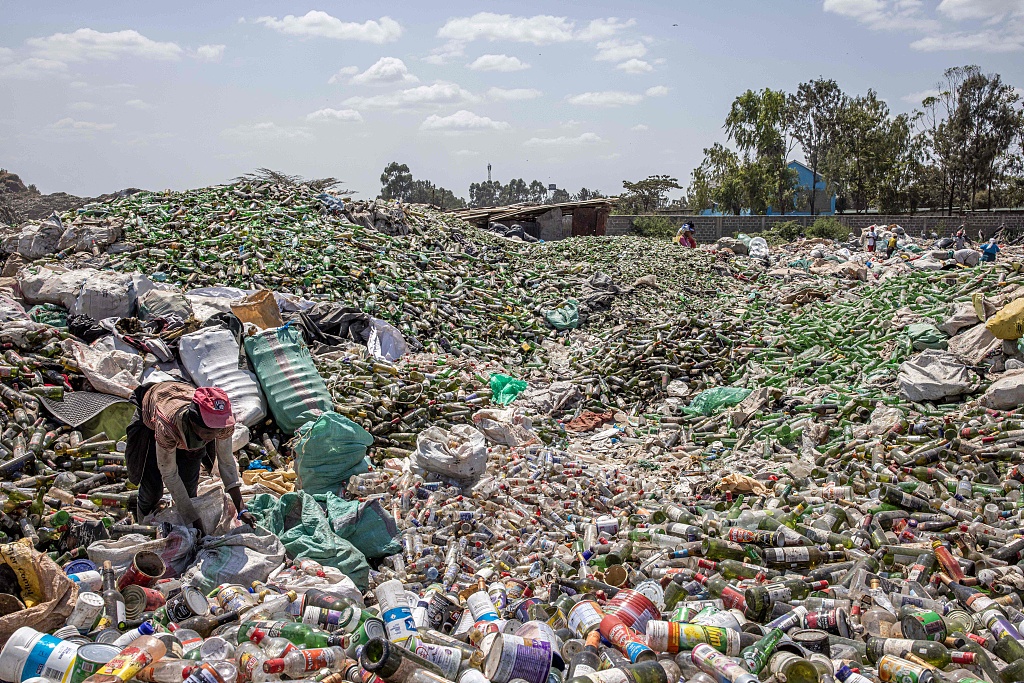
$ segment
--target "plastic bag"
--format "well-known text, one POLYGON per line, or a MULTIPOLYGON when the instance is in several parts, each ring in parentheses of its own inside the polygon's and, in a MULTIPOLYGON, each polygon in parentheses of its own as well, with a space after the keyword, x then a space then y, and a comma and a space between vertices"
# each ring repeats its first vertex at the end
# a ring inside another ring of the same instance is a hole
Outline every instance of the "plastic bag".
POLYGON ((266 397, 271 412, 281 430, 289 434, 319 414, 313 411, 327 412, 333 410, 333 401, 324 381, 317 371, 299 330, 290 324, 283 327, 265 330, 245 339, 244 346, 266 397))
POLYGON ((230 582, 249 586, 255 581, 265 582, 269 576, 285 559, 285 548, 275 534, 260 528, 254 533, 246 527, 239 527, 221 536, 205 536, 199 543, 195 563, 181 578, 206 594, 222 583, 230 582))
POLYGON ((373 442, 373 437, 363 428, 349 419, 334 412, 326 412, 315 420, 303 424, 297 431, 293 448, 295 455, 295 470, 298 477, 297 486, 312 495, 327 493, 341 494, 351 476, 369 471, 369 463, 366 457, 367 449, 373 442))
POLYGON ((946 350, 948 345, 948 340, 946 336, 934 326, 928 323, 916 323, 908 326, 905 332, 909 343, 913 350, 918 351, 929 349, 946 350))
POLYGON ((49 556, 34 549, 28 540, 22 539, 16 542, 0 545, 0 563, 10 566, 17 578, 21 600, 28 608, 0 617, 0 644, 5 643, 16 630, 24 626, 29 626, 41 632, 49 632, 64 625, 74 609, 79 593, 78 584, 70 579, 49 556))
POLYGON ((133 314, 136 304, 136 296, 131 277, 104 271, 100 271, 83 283, 73 304, 69 308, 70 313, 76 315, 83 314, 98 320, 113 317, 117 318, 128 317, 133 314))
POLYGON ((485 472, 487 463, 487 450, 484 435, 469 425, 456 425, 449 431, 436 427, 430 427, 418 435, 416 449, 407 461, 411 471, 426 478, 433 475, 452 480, 462 485, 472 484, 485 472))
POLYGON ((756 237, 751 239, 748 248, 748 252, 751 259, 764 259, 768 257, 769 253, 769 247, 766 240, 762 237, 756 237))
POLYGON ((933 401, 972 392, 974 388, 974 382, 968 368, 951 353, 938 350, 926 350, 901 364, 897 378, 900 396, 912 401, 933 401))
POLYGON ((326 566, 336 567, 352 580, 361 591, 367 588, 370 568, 364 555, 349 541, 334 532, 327 514, 314 497, 302 491, 283 494, 279 499, 269 494, 259 494, 249 501, 247 507, 256 518, 260 527, 267 529, 279 539, 290 558, 315 560, 326 566))
POLYGON ((129 534, 116 539, 106 539, 95 541, 87 547, 89 559, 99 566, 108 560, 112 563, 115 573, 119 575, 129 567, 136 553, 142 551, 151 551, 159 554, 167 569, 166 578, 180 576, 192 563, 199 534, 198 530, 187 526, 172 526, 166 536, 156 539, 134 534, 129 534))
POLYGON ((248 368, 239 367, 239 345, 233 333, 226 328, 202 328, 196 332, 182 336, 179 342, 179 353, 182 365, 197 386, 210 386, 222 388, 230 399, 233 414, 237 421, 249 426, 259 423, 266 415, 266 403, 257 378, 248 368))
POLYGON ((138 301, 139 311, 139 317, 144 320, 177 318, 182 321, 188 320, 193 314, 191 303, 184 295, 178 292, 151 289, 139 297, 138 301))
POLYGON ((939 330, 948 335, 953 336, 963 328, 975 325, 980 322, 972 302, 961 302, 953 304, 949 318, 937 326, 939 330))
POLYGON ((551 310, 543 310, 542 313, 545 319, 550 326, 557 330, 576 329, 579 325, 579 302, 575 299, 569 299, 564 306, 551 310))
POLYGON ((73 357, 95 391, 130 399, 132 392, 140 385, 144 362, 141 356, 120 351, 101 351, 85 345, 73 339, 67 339, 61 344, 64 352, 73 357))
POLYGON ((992 383, 982 396, 980 400, 981 405, 996 410, 1012 410, 1024 404, 1024 371, 1017 370, 1005 373, 999 379, 992 383))
POLYGON ((751 389, 736 387, 716 387, 703 391, 693 398, 689 406, 683 408, 683 411, 689 414, 699 414, 705 416, 709 416, 723 408, 737 405, 751 394, 751 389))
POLYGON ((492 392, 492 402, 502 406, 507 405, 514 401, 518 395, 528 388, 528 384, 524 381, 503 374, 495 373, 490 376, 489 382, 492 392))
POLYGON ((402 333, 396 328, 385 321, 371 318, 369 338, 367 342, 367 348, 371 355, 379 359, 394 361, 399 359, 408 352, 408 347, 402 333))
POLYGON ((986 324, 987 329, 998 339, 1013 340, 1024 337, 1024 297, 1013 300, 987 319, 986 324))

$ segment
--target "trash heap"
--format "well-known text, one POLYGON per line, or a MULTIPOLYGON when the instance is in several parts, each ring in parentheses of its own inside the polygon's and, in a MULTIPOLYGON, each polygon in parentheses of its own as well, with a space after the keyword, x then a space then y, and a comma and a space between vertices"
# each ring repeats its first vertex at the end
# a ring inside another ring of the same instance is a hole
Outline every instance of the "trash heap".
POLYGON ((428 207, 348 200, 305 184, 249 181, 179 193, 138 193, 2 231, 3 249, 12 254, 0 279, 0 680, 12 683, 236 683, 291 680, 363 683, 704 683, 1024 680, 1024 535, 1021 512, 1024 375, 1024 273, 1011 246, 994 266, 934 258, 928 245, 881 262, 848 245, 809 240, 773 247, 759 237, 693 250, 642 238, 581 238, 534 244, 481 231, 428 207), (257 525, 244 524, 218 478, 204 473, 195 501, 205 535, 185 523, 172 504, 140 520, 125 450, 135 388, 168 380, 224 389, 236 420, 231 447, 241 471, 243 503, 257 525))

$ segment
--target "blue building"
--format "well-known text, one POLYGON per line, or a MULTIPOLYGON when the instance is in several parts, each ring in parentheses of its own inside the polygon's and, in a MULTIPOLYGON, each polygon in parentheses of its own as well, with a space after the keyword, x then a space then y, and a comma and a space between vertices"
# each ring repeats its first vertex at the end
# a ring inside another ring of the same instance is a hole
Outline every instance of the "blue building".
MULTIPOLYGON (((788 168, 797 172, 796 189, 793 206, 786 211, 786 215, 811 215, 810 206, 813 171, 802 163, 797 161, 793 161, 788 164, 788 168)), ((816 208, 815 215, 828 215, 835 214, 836 200, 836 193, 828 193, 826 182, 821 174, 817 174, 815 204, 816 208)), ((700 215, 726 215, 717 209, 705 209, 700 215)), ((777 215, 780 213, 772 207, 768 207, 766 215, 777 215)), ((740 215, 750 215, 750 209, 743 209, 740 215)))

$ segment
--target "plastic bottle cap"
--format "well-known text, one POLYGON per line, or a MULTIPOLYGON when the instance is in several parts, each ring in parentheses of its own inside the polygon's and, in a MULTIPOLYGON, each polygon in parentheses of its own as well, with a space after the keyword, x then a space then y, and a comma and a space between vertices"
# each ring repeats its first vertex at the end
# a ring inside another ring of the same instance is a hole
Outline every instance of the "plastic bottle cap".
POLYGON ((147 636, 155 634, 155 628, 151 622, 146 621, 141 624, 138 628, 139 634, 147 636))
POLYGON ((264 662, 263 667, 264 673, 273 674, 283 673, 285 669, 285 662, 283 658, 272 658, 264 662))

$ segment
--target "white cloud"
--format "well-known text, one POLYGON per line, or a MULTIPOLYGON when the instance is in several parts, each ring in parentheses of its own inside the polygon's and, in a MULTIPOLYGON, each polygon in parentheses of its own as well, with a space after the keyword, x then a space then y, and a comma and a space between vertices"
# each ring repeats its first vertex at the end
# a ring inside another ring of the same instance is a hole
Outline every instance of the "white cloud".
POLYGON ((36 57, 63 62, 81 62, 89 60, 106 61, 126 57, 171 61, 180 59, 184 51, 180 46, 172 42, 157 42, 133 30, 102 32, 89 28, 81 28, 71 33, 56 33, 47 37, 31 38, 26 41, 36 57))
POLYGON ((514 72, 528 69, 530 65, 521 61, 519 58, 502 54, 484 54, 466 66, 471 70, 482 71, 514 72))
POLYGON ((463 157, 474 157, 479 156, 479 152, 474 150, 464 149, 453 151, 450 153, 454 156, 463 157))
POLYGON ((353 75, 349 83, 355 85, 375 85, 418 82, 418 78, 411 74, 405 64, 401 59, 393 57, 382 57, 378 61, 361 73, 353 75))
POLYGON ((18 62, 14 62, 0 66, 0 78, 25 79, 31 80, 63 75, 67 72, 67 63, 57 60, 34 58, 29 58, 18 62))
POLYGON ((492 87, 487 92, 487 97, 492 100, 499 101, 521 101, 535 99, 541 97, 543 93, 539 90, 535 89, 522 88, 516 89, 507 89, 492 87))
POLYGON ((611 37, 626 28, 636 25, 636 19, 631 19, 621 22, 617 17, 593 19, 587 27, 578 32, 575 37, 579 40, 586 41, 593 41, 611 37))
POLYGON ((600 158, 604 160, 613 160, 618 158, 622 156, 621 153, 616 152, 605 155, 601 155, 600 158))
POLYGON ((646 55, 647 49, 645 45, 639 41, 624 41, 616 39, 604 41, 597 44, 598 52, 594 60, 601 61, 621 62, 631 59, 638 59, 646 55))
POLYGON ((918 92, 911 93, 900 98, 903 101, 915 105, 920 105, 925 98, 938 96, 941 92, 936 89, 929 89, 918 92))
POLYGON ((629 129, 633 131, 641 132, 649 130, 648 126, 644 124, 638 124, 634 126, 629 129))
POLYGON ((1000 31, 988 30, 974 33, 964 32, 927 36, 911 43, 911 48, 924 52, 932 52, 956 50, 992 53, 1003 53, 1024 50, 1024 27, 1017 31, 1000 31))
POLYGON ((208 45, 203 45, 196 49, 194 55, 197 60, 208 62, 217 62, 221 60, 227 46, 223 44, 210 44, 208 45))
POLYGON ((425 62, 436 65, 442 65, 454 60, 465 56, 465 45, 462 41, 452 40, 439 47, 432 49, 430 55, 421 59, 425 62))
POLYGON ((648 62, 635 58, 621 63, 616 66, 617 69, 633 74, 643 73, 653 71, 653 67, 648 62))
POLYGON ((283 34, 304 37, 322 37, 340 40, 360 41, 381 44, 397 40, 403 34, 403 29, 399 23, 387 16, 382 17, 378 20, 368 20, 361 24, 353 22, 345 22, 325 12, 317 10, 311 10, 302 16, 288 15, 280 19, 268 16, 259 17, 254 21, 283 34))
POLYGON ((0 64, 4 64, 14 60, 14 53, 13 49, 5 47, 0 47, 0 64))
POLYGON ((974 20, 998 21, 1009 15, 1024 15, 1024 0, 942 0, 937 7, 938 12, 955 21, 974 20))
POLYGON ((353 108, 376 108, 403 109, 426 107, 441 105, 456 105, 480 101, 476 96, 454 83, 440 81, 433 84, 419 86, 387 94, 368 97, 357 96, 346 99, 343 104, 353 108))
POLYGON ((856 20, 874 30, 884 30, 895 31, 900 30, 933 31, 940 29, 939 21, 922 16, 922 0, 824 0, 823 10, 856 20))
POLYGON ((221 131, 221 135, 227 138, 247 143, 256 142, 295 141, 309 141, 313 139, 313 135, 306 129, 299 127, 286 127, 280 126, 273 122, 262 122, 253 124, 243 124, 221 131))
POLYGON ((98 123, 86 121, 80 121, 67 117, 55 122, 48 127, 53 130, 63 132, 91 133, 110 130, 116 127, 114 123, 98 123))
POLYGON ((68 108, 73 111, 89 111, 97 109, 98 107, 95 103, 84 101, 78 101, 70 104, 68 108))
POLYGON ((459 110, 453 114, 443 117, 432 115, 426 118, 421 125, 420 129, 427 130, 462 131, 487 130, 505 130, 510 128, 510 124, 503 121, 495 121, 488 117, 478 115, 467 110, 459 110))
POLYGON ((587 92, 580 94, 567 97, 567 101, 571 104, 582 106, 613 107, 638 104, 642 101, 643 97, 638 94, 619 91, 598 91, 596 92, 587 92))
POLYGON ((669 88, 662 85, 654 86, 649 88, 645 91, 645 95, 649 97, 658 97, 667 95, 669 92, 669 88))
POLYGON ((542 45, 569 41, 573 39, 573 23, 566 18, 547 15, 538 15, 531 17, 516 17, 507 14, 503 15, 487 12, 481 12, 472 16, 449 19, 436 33, 439 38, 467 43, 476 40, 523 42, 542 45))
POLYGON ((553 138, 543 138, 535 137, 527 140, 523 144, 527 146, 540 146, 544 147, 555 146, 573 146, 593 144, 601 142, 604 140, 594 133, 588 132, 575 137, 561 136, 553 138))
POLYGON ((333 121, 356 122, 362 122, 363 118, 358 111, 351 109, 347 109, 341 110, 329 108, 324 108, 316 111, 312 112, 305 117, 307 121, 333 121))
POLYGON ((148 110, 153 108, 154 106, 140 99, 133 99, 125 102, 125 106, 127 106, 139 110, 148 110))
POLYGON ((359 73, 359 68, 354 66, 348 66, 340 69, 333 75, 329 78, 328 83, 331 84, 339 83, 347 79, 347 77, 352 76, 359 73))

